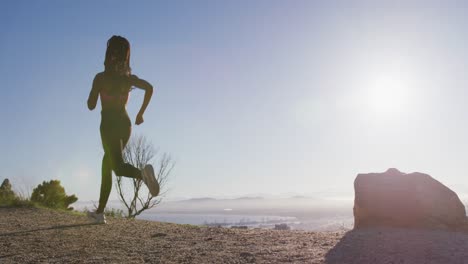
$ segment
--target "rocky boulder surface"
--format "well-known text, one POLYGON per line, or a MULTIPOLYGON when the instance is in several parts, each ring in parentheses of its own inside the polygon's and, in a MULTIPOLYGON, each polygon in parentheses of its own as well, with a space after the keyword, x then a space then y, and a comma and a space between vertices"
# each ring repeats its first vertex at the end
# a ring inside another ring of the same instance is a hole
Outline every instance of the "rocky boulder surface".
POLYGON ((383 173, 379 173, 359 174, 356 178, 354 184, 355 194, 354 211, 355 228, 382 226, 393 227, 413 227, 443 229, 451 229, 466 228, 467 220, 465 209, 457 194, 441 183, 430 176, 426 174, 416 172, 408 174, 400 172, 396 169, 390 169, 383 173))

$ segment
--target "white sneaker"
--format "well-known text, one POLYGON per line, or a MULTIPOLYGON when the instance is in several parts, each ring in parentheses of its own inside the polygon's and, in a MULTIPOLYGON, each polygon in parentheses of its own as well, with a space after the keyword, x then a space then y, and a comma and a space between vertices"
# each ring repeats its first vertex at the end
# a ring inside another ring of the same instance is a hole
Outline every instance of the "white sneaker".
POLYGON ((91 212, 87 212, 88 219, 89 218, 90 218, 95 222, 93 223, 100 224, 104 224, 108 223, 106 221, 105 215, 102 213, 91 212))
POLYGON ((160 188, 159 184, 155 176, 154 170, 152 165, 149 164, 144 167, 144 168, 141 172, 143 181, 147 186, 150 192, 153 197, 157 196, 159 194, 160 188))

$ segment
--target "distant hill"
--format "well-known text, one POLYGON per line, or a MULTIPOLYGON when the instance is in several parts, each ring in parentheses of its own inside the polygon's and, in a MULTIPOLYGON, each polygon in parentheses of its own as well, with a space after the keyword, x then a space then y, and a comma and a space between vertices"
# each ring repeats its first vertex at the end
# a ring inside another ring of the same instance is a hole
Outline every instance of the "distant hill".
POLYGON ((292 199, 305 199, 310 198, 305 196, 299 195, 290 197, 292 199))
POLYGON ((183 200, 176 201, 177 203, 190 202, 209 202, 220 201, 218 202, 227 201, 232 201, 259 200, 263 200, 264 198, 259 196, 257 197, 243 197, 228 199, 221 199, 209 197, 194 198, 183 200))
POLYGON ((228 200, 262 200, 265 198, 261 197, 240 197, 239 198, 231 199, 228 200))
POLYGON ((211 201, 215 201, 218 199, 208 197, 205 197, 201 198, 194 198, 186 200, 176 201, 179 202, 200 202, 211 201))

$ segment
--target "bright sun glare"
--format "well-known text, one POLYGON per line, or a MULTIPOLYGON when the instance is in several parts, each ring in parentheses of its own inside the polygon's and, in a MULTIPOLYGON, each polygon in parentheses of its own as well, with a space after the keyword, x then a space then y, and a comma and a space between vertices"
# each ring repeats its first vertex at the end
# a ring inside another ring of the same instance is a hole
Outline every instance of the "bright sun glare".
POLYGON ((361 103, 365 112, 378 119, 389 119, 400 117, 409 113, 412 109, 412 102, 415 101, 419 83, 418 79, 419 75, 418 67, 408 58, 395 56, 394 58, 382 57, 376 62, 367 64, 363 64, 357 72, 357 77, 355 85, 357 85, 359 91, 357 100, 361 103))
POLYGON ((373 76, 368 85, 367 99, 370 110, 378 114, 394 114, 404 112, 408 110, 408 105, 410 97, 409 94, 409 90, 411 89, 409 79, 401 74, 387 73, 381 73, 373 76))

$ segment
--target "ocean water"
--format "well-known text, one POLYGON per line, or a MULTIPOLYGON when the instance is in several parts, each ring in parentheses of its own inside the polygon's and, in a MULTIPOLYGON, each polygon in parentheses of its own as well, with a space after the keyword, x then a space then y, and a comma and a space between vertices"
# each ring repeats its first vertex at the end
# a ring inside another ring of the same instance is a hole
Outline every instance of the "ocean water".
POLYGON ((292 229, 298 230, 319 231, 332 231, 346 229, 351 229, 353 225, 353 218, 350 216, 336 216, 302 219, 292 216, 255 215, 236 215, 188 213, 189 214, 173 213, 159 213, 155 214, 143 214, 137 217, 139 219, 154 221, 182 224, 229 227, 236 226, 246 226, 249 228, 273 228, 277 224, 286 224, 292 229))
POLYGON ((299 223, 299 220, 295 217, 267 215, 249 215, 227 214, 218 214, 186 213, 145 213, 138 217, 138 219, 183 224, 201 225, 218 226, 222 226, 226 227, 237 226, 260 227, 273 226, 276 224, 285 223, 290 225, 299 223))
MULTIPOLYGON (((276 224, 286 224, 292 229, 314 231, 332 231, 352 228, 353 224, 352 208, 349 203, 344 206, 338 206, 330 204, 318 203, 314 203, 314 200, 306 199, 271 200, 261 199, 255 199, 251 200, 212 200, 180 201, 164 203, 144 212, 136 219, 183 224, 229 227, 236 226, 246 226, 249 228, 274 228, 276 224)), ((73 205, 77 210, 90 209, 94 208, 93 202, 80 202, 73 205)), ((123 209, 119 201, 110 201, 107 208, 123 209)))

